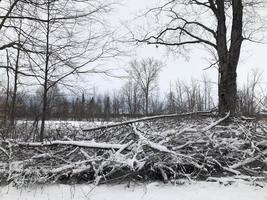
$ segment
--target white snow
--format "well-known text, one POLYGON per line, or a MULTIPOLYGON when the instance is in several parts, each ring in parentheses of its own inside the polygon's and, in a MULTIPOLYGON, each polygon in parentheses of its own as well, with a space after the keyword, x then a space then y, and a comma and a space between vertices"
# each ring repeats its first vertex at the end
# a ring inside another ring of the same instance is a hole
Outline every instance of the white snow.
POLYGON ((36 147, 43 146, 58 145, 56 144, 65 145, 72 145, 80 147, 94 148, 111 149, 119 149, 124 147, 124 145, 120 144, 105 143, 105 142, 98 143, 93 140, 89 141, 66 141, 54 140, 56 141, 45 142, 41 142, 23 143, 17 143, 20 145, 36 147))
POLYGON ((173 185, 160 183, 156 182, 148 184, 132 184, 128 188, 126 184, 112 185, 107 185, 95 186, 91 184, 87 185, 62 185, 62 184, 42 186, 36 186, 31 188, 21 189, 16 189, 10 186, 4 186, 0 187, 0 199, 3 200, 90 200, 164 200, 253 200, 267 200, 267 185, 262 183, 263 187, 264 188, 256 186, 249 182, 239 181, 226 185, 215 182, 203 182, 187 183, 180 185, 173 185))
MULTIPOLYGON (((47 120, 46 123, 46 127, 53 128, 51 129, 63 128, 61 127, 68 128, 82 128, 87 127, 93 128, 97 127, 114 123, 113 121, 83 121, 65 120, 47 120)), ((31 124, 34 122, 30 120, 18 120, 17 123, 18 124, 20 125, 25 124, 31 124)))

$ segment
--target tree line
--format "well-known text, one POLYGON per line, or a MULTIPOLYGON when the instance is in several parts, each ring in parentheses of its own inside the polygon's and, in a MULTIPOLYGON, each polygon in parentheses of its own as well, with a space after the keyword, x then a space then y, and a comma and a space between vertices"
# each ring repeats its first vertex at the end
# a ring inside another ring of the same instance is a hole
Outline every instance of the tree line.
MULTIPOLYGON (((129 118, 151 115, 179 113, 199 111, 217 110, 216 93, 216 84, 207 75, 203 74, 201 79, 192 79, 188 82, 179 80, 170 85, 169 91, 162 94, 157 87, 161 66, 160 62, 152 58, 139 60, 134 60, 129 63, 128 76, 121 88, 112 92, 101 93, 96 91, 89 93, 81 92, 80 94, 67 92, 60 89, 57 85, 50 90, 47 95, 47 120, 85 120, 89 121, 100 120, 112 120, 121 119, 122 117, 129 118), (138 78, 138 72, 144 70, 144 64, 148 74, 140 73, 138 78)), ((266 87, 261 83, 262 77, 260 71, 256 70, 252 70, 248 75, 247 81, 243 86, 238 88, 238 113, 249 116, 259 113, 267 102, 266 87)), ((42 88, 38 88, 33 94, 21 91, 18 92, 16 103, 15 112, 11 114, 12 102, 12 98, 6 103, 6 94, 12 95, 12 91, 7 91, 2 87, 2 94, 0 97, 0 102, 6 109, 4 117, 8 122, 14 113, 16 119, 40 121, 42 110, 42 88)))

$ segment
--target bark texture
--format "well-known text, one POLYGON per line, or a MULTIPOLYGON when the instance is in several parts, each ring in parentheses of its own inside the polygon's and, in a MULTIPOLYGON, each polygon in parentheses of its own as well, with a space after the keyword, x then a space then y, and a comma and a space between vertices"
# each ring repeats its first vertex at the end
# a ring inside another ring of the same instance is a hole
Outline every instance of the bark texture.
POLYGON ((237 85, 236 81, 237 75, 236 71, 240 55, 240 52, 243 39, 242 34, 242 29, 243 9, 242 0, 232 0, 232 10, 233 14, 231 34, 231 40, 229 49, 227 46, 227 34, 224 2, 220 0, 217 0, 217 17, 218 21, 217 30, 217 40, 216 38, 217 46, 217 50, 219 61, 219 82, 218 86, 219 106, 219 112, 221 115, 226 113, 226 112, 230 111, 232 115, 236 114, 237 90, 237 85))

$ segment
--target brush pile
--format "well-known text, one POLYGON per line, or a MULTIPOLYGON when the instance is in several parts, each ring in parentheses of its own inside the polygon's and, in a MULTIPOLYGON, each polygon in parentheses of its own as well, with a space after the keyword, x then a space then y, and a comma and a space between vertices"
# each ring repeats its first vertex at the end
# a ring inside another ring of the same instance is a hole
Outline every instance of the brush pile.
POLYGON ((191 179, 206 179, 210 177, 236 175, 267 176, 267 123, 263 121, 258 121, 246 119, 234 119, 229 123, 225 123, 229 115, 222 118, 216 118, 209 116, 202 116, 190 114, 182 117, 166 116, 142 120, 132 121, 128 123, 120 123, 115 125, 89 129, 68 134, 60 133, 64 137, 59 137, 54 140, 41 143, 28 141, 22 139, 12 140, 4 139, 0 141, 0 181, 6 183, 11 182, 18 186, 38 183, 57 182, 72 183, 93 182, 97 184, 112 181, 136 180, 143 181, 160 179, 166 182, 179 180, 182 176, 191 179))

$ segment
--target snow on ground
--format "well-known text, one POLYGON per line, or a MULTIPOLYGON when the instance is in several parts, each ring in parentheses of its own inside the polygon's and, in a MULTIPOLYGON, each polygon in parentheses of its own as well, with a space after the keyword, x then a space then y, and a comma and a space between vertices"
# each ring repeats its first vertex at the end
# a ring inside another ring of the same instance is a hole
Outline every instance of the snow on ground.
MULTIPOLYGON (((46 123, 46 127, 48 127, 54 129, 65 127, 66 128, 92 128, 109 124, 110 124, 115 122, 109 121, 84 121, 66 120, 47 120, 46 123)), ((17 123, 19 125, 29 123, 27 124, 31 124, 34 122, 30 120, 26 121, 27 120, 18 120, 17 123)))
POLYGON ((0 187, 0 199, 3 200, 90 200, 164 200, 253 200, 267 200, 267 183, 263 184, 263 187, 256 186, 246 182, 235 182, 230 185, 226 185, 215 182, 199 182, 181 185, 172 185, 155 182, 148 184, 134 184, 129 187, 125 184, 113 185, 103 185, 99 186, 89 185, 62 185, 62 184, 42 186, 37 186, 33 188, 21 189, 16 189, 10 186, 4 186, 0 187))

